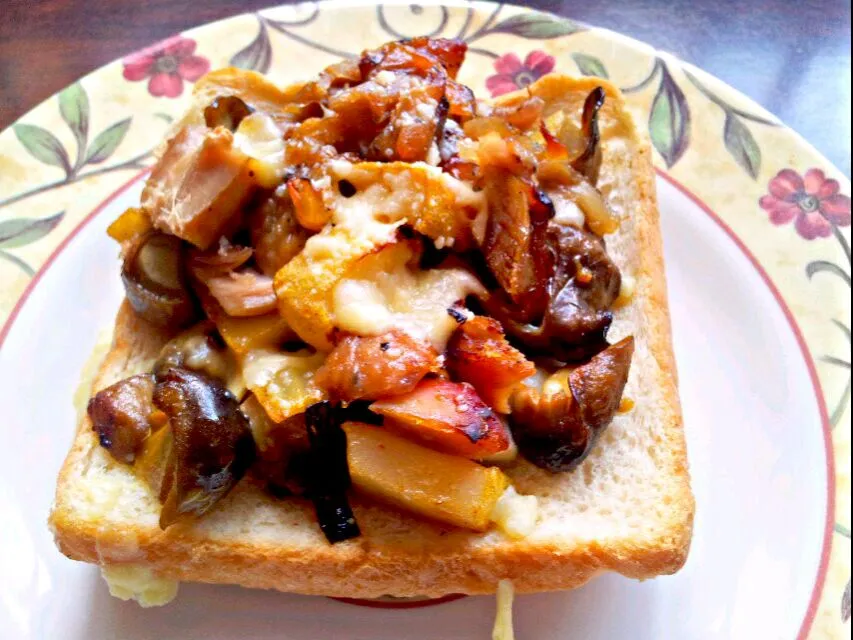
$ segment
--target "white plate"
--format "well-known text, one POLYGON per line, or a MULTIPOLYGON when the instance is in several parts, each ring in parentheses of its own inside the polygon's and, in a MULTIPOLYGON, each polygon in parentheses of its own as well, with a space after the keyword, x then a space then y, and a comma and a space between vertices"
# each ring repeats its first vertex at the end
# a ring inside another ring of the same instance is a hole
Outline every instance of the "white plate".
MULTIPOLYGON (((790 392, 811 387, 809 372, 789 322, 755 266, 713 219, 668 181, 658 180, 676 351, 698 512, 692 553, 682 573, 640 584, 617 576, 603 577, 576 592, 518 596, 515 609, 518 638, 652 639, 669 638, 791 638, 797 635, 808 608, 818 571, 827 505, 826 477, 810 472, 827 466, 815 394, 790 392)), ((139 197, 138 182, 92 218, 51 264, 18 313, 0 352, 0 405, 5 409, 5 445, 0 452, 0 572, 0 627, 21 638, 227 638, 242 637, 311 640, 318 638, 486 638, 495 615, 493 598, 476 597, 419 609, 392 610, 359 607, 326 599, 205 585, 183 585, 176 601, 166 608, 149 610, 111 598, 95 567, 69 561, 56 550, 46 524, 57 473, 71 440, 75 415, 71 402, 82 368, 103 329, 109 327, 122 295, 115 245, 105 234, 106 225, 139 197)))

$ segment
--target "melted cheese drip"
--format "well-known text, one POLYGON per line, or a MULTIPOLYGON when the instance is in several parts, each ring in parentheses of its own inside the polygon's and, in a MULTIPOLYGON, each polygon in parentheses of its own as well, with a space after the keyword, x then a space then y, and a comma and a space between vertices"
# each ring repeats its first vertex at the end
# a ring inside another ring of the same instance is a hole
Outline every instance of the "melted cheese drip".
POLYGON ((101 571, 102 575, 107 584, 111 595, 122 600, 136 600, 143 608, 166 605, 173 600, 177 594, 179 583, 176 581, 158 577, 147 567, 128 565, 116 565, 112 566, 102 566, 101 571))

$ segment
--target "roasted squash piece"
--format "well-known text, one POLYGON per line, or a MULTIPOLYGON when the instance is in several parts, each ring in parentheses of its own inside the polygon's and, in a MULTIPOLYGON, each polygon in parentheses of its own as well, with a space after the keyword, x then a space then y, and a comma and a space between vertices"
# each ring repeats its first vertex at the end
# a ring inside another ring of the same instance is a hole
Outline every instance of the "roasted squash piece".
POLYGON ((482 532, 488 528, 492 512, 498 500, 509 485, 509 479, 497 468, 485 467, 464 458, 436 452, 389 433, 387 429, 356 423, 344 423, 343 428, 347 437, 347 461, 353 486, 357 490, 378 500, 441 522, 482 532))
POLYGON ((301 339, 319 350, 328 351, 333 347, 332 338, 335 327, 332 296, 336 285, 359 260, 383 246, 393 242, 396 231, 395 225, 377 225, 373 233, 359 234, 349 229, 341 227, 327 228, 307 241, 305 248, 276 273, 274 284, 280 313, 301 339))

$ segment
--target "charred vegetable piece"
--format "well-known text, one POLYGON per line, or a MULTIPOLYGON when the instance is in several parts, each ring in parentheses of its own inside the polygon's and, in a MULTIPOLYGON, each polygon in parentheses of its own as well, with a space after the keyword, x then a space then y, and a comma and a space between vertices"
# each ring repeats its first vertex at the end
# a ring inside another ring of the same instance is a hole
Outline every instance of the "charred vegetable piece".
POLYGON ((603 87, 597 87, 587 97, 585 101, 582 116, 582 133, 586 142, 583 152, 572 161, 572 166, 589 180, 593 186, 597 184, 601 162, 600 135, 598 123, 598 114, 605 101, 605 93, 603 87))
POLYGON ((326 391, 333 400, 348 402, 360 399, 374 400, 382 397, 404 394, 412 391, 425 375, 439 367, 439 355, 432 346, 421 340, 417 340, 403 332, 394 330, 383 335, 370 337, 347 336, 340 340, 316 374, 315 383, 326 391))
POLYGON ((536 371, 534 364, 526 359, 522 353, 510 345, 506 339, 500 324, 494 319, 482 316, 477 316, 461 325, 449 342, 447 352, 447 370, 456 378, 472 384, 484 401, 501 413, 510 413, 509 396, 521 381, 533 375, 536 371))
POLYGON ((387 429, 411 438, 439 451, 475 459, 493 459, 501 454, 512 458, 513 444, 510 432, 493 410, 479 396, 472 385, 440 379, 429 379, 424 381, 411 393, 378 401, 369 406, 372 411, 385 417, 384 424, 387 429))
POLYGON ((214 128, 221 126, 233 132, 237 129, 241 121, 246 117, 255 111, 238 97, 233 95, 216 97, 204 111, 205 122, 209 128, 214 128))
POLYGON ((496 467, 485 467, 464 458, 436 452, 389 433, 388 429, 355 423, 346 423, 347 459, 354 488, 377 500, 440 522, 482 532, 488 528, 491 514, 498 500, 509 484, 508 478, 496 467))
POLYGON ((150 417, 155 408, 151 401, 154 384, 152 376, 143 374, 124 379, 98 392, 88 402, 87 412, 93 424, 93 429, 98 435, 101 446, 108 450, 114 458, 122 462, 133 462, 136 454, 148 435, 151 427, 150 417))
POLYGON ((136 313, 148 321, 160 327, 177 328, 185 327, 198 318, 198 310, 190 291, 183 265, 183 247, 179 238, 156 232, 143 237, 125 256, 121 275, 127 298, 136 313))
POLYGON ((455 80, 466 55, 468 45, 460 39, 432 38, 422 36, 403 41, 406 45, 416 50, 428 52, 443 66, 451 79, 455 80))
POLYGON ((351 509, 346 494, 351 482, 347 459, 347 438, 341 427, 340 416, 334 406, 326 401, 309 407, 305 414, 308 437, 310 445, 308 494, 314 504, 320 528, 330 543, 340 542, 360 535, 360 530, 351 509))
POLYGON ((604 344, 606 333, 612 321, 612 314, 609 309, 620 293, 621 273, 607 254, 603 240, 588 232, 571 226, 560 226, 552 230, 558 261, 553 280, 551 302, 546 313, 545 324, 561 346, 559 350, 564 352, 579 348, 583 352, 588 346, 596 353, 604 344))
POLYGON ((174 440, 169 470, 171 487, 161 510, 160 525, 164 530, 184 515, 200 516, 206 513, 234 487, 254 461, 256 454, 255 445, 247 418, 240 410, 237 400, 216 380, 203 374, 180 368, 172 368, 158 376, 154 392, 154 404, 168 416, 174 440))
POLYGON ((162 375, 172 368, 182 368, 202 373, 221 382, 236 397, 242 396, 245 391, 235 358, 226 348, 217 334, 216 327, 210 320, 201 322, 171 339, 161 350, 153 369, 155 375, 162 375))
POLYGON ((255 250, 255 258, 258 265, 265 274, 271 277, 297 254, 302 250, 306 241, 311 234, 298 223, 287 185, 283 184, 270 195, 262 199, 249 215, 249 226, 252 244, 255 250))
POLYGON ((623 391, 628 378, 634 347, 633 337, 628 337, 604 350, 585 364, 573 370, 568 377, 568 388, 549 395, 528 388, 514 395, 511 419, 513 434, 522 455, 535 465, 553 472, 572 471, 585 459, 606 427, 610 424, 619 407, 623 391))

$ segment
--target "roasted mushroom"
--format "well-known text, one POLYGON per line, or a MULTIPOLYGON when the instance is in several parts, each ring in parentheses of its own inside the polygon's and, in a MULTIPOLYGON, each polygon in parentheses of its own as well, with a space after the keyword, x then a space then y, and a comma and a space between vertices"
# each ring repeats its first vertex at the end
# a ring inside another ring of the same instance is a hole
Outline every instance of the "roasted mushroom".
POLYGON ((175 236, 154 232, 140 239, 126 254, 121 275, 127 298, 136 313, 153 324, 174 329, 186 327, 198 317, 198 309, 190 291, 183 264, 183 242, 175 236))
POLYGON ((628 376, 634 348, 634 337, 628 337, 597 354, 587 363, 574 369, 568 376, 568 388, 549 395, 528 388, 517 393, 512 400, 511 424, 513 436, 522 455, 535 465, 552 472, 572 471, 585 459, 604 430, 609 425, 617 411, 628 376))
POLYGON ((255 459, 256 453, 254 441, 247 418, 240 410, 236 399, 219 381, 206 375, 181 368, 171 368, 157 376, 153 397, 154 404, 168 416, 174 440, 168 470, 170 489, 161 510, 160 525, 164 530, 183 515, 200 516, 207 512, 235 486, 255 459))
POLYGON ((528 353, 547 357, 564 362, 583 361, 606 347, 606 336, 613 319, 610 308, 618 296, 621 284, 621 273, 607 254, 603 240, 590 232, 570 225, 549 225, 548 236, 558 260, 549 284, 547 307, 539 323, 518 321, 518 311, 497 295, 487 303, 488 312, 500 321, 507 333, 519 342, 528 353))
POLYGON ((151 429, 151 415, 155 410, 152 400, 154 381, 151 375, 143 374, 133 376, 120 381, 100 391, 89 400, 87 410, 95 431, 98 435, 101 446, 108 450, 114 458, 122 462, 133 462, 135 456, 151 429))
POLYGON ((204 116, 206 125, 211 128, 222 126, 233 132, 237 129, 241 121, 250 114, 254 112, 254 109, 247 105, 243 100, 236 96, 231 95, 227 96, 219 96, 214 99, 211 104, 204 109, 204 116))

